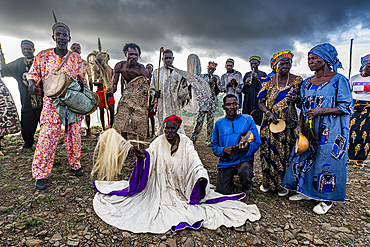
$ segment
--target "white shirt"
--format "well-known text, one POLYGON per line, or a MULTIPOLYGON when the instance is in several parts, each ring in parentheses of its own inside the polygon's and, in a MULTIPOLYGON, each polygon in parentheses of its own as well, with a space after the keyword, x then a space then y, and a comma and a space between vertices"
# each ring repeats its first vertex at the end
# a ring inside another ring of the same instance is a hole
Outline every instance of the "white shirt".
POLYGON ((370 101, 370 76, 366 77, 361 76, 361 73, 350 78, 350 82, 352 94, 353 99, 366 101, 370 101))

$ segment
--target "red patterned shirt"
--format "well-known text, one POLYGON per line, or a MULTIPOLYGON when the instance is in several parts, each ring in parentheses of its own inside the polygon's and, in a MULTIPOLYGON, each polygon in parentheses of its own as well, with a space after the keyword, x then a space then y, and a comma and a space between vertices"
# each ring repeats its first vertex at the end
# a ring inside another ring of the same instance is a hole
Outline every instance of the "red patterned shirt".
MULTIPOLYGON (((27 80, 33 79, 37 83, 42 77, 42 83, 45 83, 46 79, 54 72, 55 72, 60 64, 65 57, 61 58, 54 52, 54 48, 50 48, 42 51, 35 57, 31 68, 27 75, 27 80)), ((79 54, 73 52, 68 59, 64 64, 60 70, 70 76, 76 79, 79 74, 86 83, 85 74, 85 70, 83 61, 79 54)), ((61 123, 59 116, 55 107, 52 106, 54 100, 44 95, 43 103, 43 107, 40 120, 40 124, 49 123, 61 123)))

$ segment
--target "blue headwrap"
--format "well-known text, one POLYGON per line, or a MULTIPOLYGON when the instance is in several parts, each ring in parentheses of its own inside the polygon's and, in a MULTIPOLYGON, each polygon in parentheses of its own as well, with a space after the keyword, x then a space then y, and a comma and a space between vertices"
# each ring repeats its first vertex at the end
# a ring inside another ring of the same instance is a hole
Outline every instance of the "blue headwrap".
POLYGON ((21 42, 21 46, 24 44, 28 44, 31 45, 35 50, 34 43, 32 41, 28 40, 22 40, 21 42))
POLYGON ((368 64, 370 64, 370 54, 369 54, 363 57, 361 57, 361 65, 360 72, 363 72, 364 65, 365 66, 368 64))
POLYGON ((315 54, 319 56, 328 63, 328 64, 332 69, 336 73, 338 68, 342 68, 342 65, 338 58, 337 59, 338 54, 335 47, 332 45, 328 43, 324 43, 316 46, 312 48, 309 52, 315 54))

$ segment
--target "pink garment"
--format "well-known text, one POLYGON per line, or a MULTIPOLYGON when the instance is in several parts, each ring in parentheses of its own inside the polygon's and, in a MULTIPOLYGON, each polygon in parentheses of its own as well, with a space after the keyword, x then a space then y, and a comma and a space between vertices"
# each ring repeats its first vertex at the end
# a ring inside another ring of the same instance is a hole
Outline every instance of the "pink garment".
MULTIPOLYGON (((54 52, 54 48, 49 48, 51 49, 44 50, 35 56, 34 61, 32 65, 30 70, 27 75, 27 80, 33 79, 37 83, 41 77, 44 84, 46 80, 53 72, 56 72, 57 68, 64 58, 65 57, 61 58, 54 52)), ((73 52, 68 59, 64 64, 60 70, 59 70, 76 79, 78 75, 86 82, 85 75, 85 70, 83 61, 79 54, 73 52)), ((43 109, 41 115, 40 121, 40 125, 47 123, 61 123, 58 113, 55 107, 53 107, 53 99, 49 98, 45 96, 43 100, 43 109)))
MULTIPOLYGON (((49 175, 51 171, 53 166, 54 156, 58 141, 61 130, 61 123, 56 124, 54 123, 46 123, 41 125, 41 127, 32 165, 32 172, 33 176, 36 180, 41 179, 45 179, 49 175)), ((81 137, 80 132, 81 128, 81 124, 83 117, 80 117, 80 121, 68 125, 68 134, 66 139, 65 137, 65 145, 67 153, 68 159, 70 165, 73 170, 77 170, 81 168, 80 162, 81 152, 81 137)))
MULTIPOLYGON (((45 96, 43 99, 43 108, 41 113, 40 122, 41 127, 32 165, 32 170, 33 176, 36 180, 46 178, 51 172, 53 165, 54 156, 62 125, 55 107, 52 106, 54 100, 45 96)), ((54 72, 56 72, 57 68, 64 58, 60 58, 54 51, 54 47, 50 49, 44 50, 35 56, 34 61, 30 70, 27 75, 28 80, 32 79, 37 83, 42 77, 42 82, 45 83, 46 79, 54 72)), ((68 135, 65 139, 65 144, 69 162, 72 169, 76 170, 81 168, 80 162, 81 152, 81 135, 80 137, 81 122, 84 116, 80 116, 80 121, 68 125, 68 135)), ((70 76, 76 79, 78 75, 86 82, 84 64, 79 54, 73 52, 60 70, 70 76)))

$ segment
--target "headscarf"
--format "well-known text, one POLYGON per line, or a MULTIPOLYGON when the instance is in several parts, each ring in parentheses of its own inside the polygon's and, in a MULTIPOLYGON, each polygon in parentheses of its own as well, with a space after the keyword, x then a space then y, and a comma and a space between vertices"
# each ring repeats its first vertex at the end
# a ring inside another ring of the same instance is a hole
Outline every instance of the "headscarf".
POLYGON ((251 62, 251 60, 255 60, 259 61, 259 64, 261 62, 261 58, 258 56, 252 56, 249 58, 249 62, 251 62))
POLYGON ((28 44, 32 46, 33 48, 34 49, 35 49, 34 44, 32 41, 28 40, 24 39, 26 40, 22 40, 21 42, 21 46, 24 44, 28 44))
POLYGON ((208 68, 211 68, 216 69, 216 68, 218 64, 214 62, 209 61, 208 66, 208 68))
POLYGON ((294 55, 290 50, 286 50, 284 51, 279 52, 275 54, 274 54, 271 60, 271 63, 275 66, 277 65, 280 60, 287 58, 291 60, 292 60, 292 59, 294 55))
POLYGON ((309 52, 321 57, 324 61, 325 60, 335 73, 336 72, 338 68, 342 68, 342 65, 339 59, 337 58, 338 54, 336 48, 332 45, 328 43, 323 43, 312 48, 309 52))
POLYGON ((67 29, 68 31, 69 37, 70 35, 70 28, 65 24, 61 22, 56 22, 52 27, 52 29, 53 35, 55 30, 57 27, 63 27, 67 29))
POLYGON ((180 127, 182 123, 182 119, 179 117, 174 115, 170 115, 170 116, 164 119, 163 124, 167 122, 167 121, 171 121, 180 127))
POLYGON ((361 65, 360 72, 363 72, 363 68, 368 64, 370 64, 370 54, 367 55, 363 57, 361 57, 361 65))

